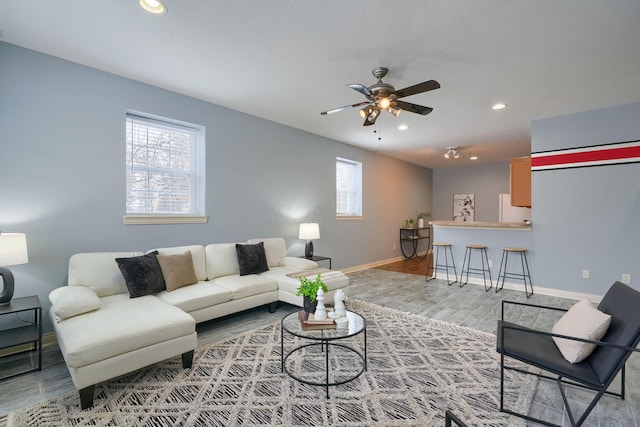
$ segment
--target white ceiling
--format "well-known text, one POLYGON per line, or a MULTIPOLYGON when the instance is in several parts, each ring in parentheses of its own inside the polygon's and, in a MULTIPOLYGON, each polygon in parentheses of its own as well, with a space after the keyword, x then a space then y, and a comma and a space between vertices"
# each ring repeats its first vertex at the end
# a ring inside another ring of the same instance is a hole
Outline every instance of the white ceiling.
POLYGON ((278 0, 166 0, 168 14, 152 15, 139 8, 138 0, 75 0, 53 1, 31 0, 0 0, 0 30, 4 41, 188 95, 326 137, 433 168, 475 164, 467 158, 477 154, 479 164, 505 160, 530 153, 530 123, 536 119, 626 103, 640 101, 640 0, 396 0, 326 0, 320 1, 278 0), (442 88, 403 99, 410 102, 435 108, 427 117, 403 111, 398 119, 384 111, 376 126, 364 127, 356 109, 321 117, 320 111, 363 101, 364 96, 344 85, 351 83, 373 84, 372 67, 386 66, 391 69, 384 81, 398 89, 435 78, 442 88), (461 146, 460 159, 444 159, 442 154, 448 146, 461 146), (492 111, 491 105, 499 101, 509 104, 504 111, 492 111), (401 133, 396 126, 406 122, 410 129, 401 133))

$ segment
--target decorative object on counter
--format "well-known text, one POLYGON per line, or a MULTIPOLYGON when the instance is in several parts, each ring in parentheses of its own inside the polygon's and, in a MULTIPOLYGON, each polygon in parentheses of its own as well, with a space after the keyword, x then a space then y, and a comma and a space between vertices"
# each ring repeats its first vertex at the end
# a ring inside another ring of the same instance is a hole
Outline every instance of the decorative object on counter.
POLYGON ((418 212, 416 215, 417 223, 417 227, 420 228, 424 228, 425 226, 425 219, 427 219, 431 217, 431 216, 430 212, 418 212))
POLYGON ((458 194, 453 194, 453 221, 460 222, 469 222, 474 221, 475 211, 475 193, 462 193, 458 194))
POLYGON ((328 292, 328 288, 321 278, 321 273, 318 273, 316 280, 312 281, 306 277, 299 277, 300 284, 297 289, 296 296, 304 296, 304 310, 308 312, 313 312, 316 310, 318 289, 322 289, 324 293, 328 292))
POLYGON ((342 317, 346 316, 345 302, 349 299, 342 289, 338 289, 334 294, 334 312, 338 317, 342 317))
POLYGON ((301 223, 299 230, 299 239, 307 240, 305 247, 305 257, 309 258, 313 257, 313 246, 312 239, 320 239, 319 227, 319 223, 301 223))
POLYGON ((5 305, 9 304, 14 293, 14 277, 10 269, 1 266, 15 265, 28 263, 28 252, 27 248, 26 235, 22 233, 0 233, 0 276, 2 277, 3 287, 0 293, 0 305, 5 305))
POLYGON ((404 227, 405 229, 409 229, 414 228, 414 219, 412 218, 406 218, 404 221, 404 227))
POLYGON ((320 287, 317 292, 317 297, 316 295, 317 302, 316 309, 314 313, 314 317, 319 320, 322 320, 327 319, 327 312, 324 304, 325 296, 323 289, 320 287))

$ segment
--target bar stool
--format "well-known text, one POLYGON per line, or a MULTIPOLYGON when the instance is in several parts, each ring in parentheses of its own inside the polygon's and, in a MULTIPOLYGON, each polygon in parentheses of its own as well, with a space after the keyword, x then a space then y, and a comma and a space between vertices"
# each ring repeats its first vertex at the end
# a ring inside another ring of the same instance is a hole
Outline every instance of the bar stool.
POLYGON ((512 278, 524 281, 526 297, 529 298, 533 293, 533 288, 526 254, 528 249, 515 247, 504 247, 499 271, 499 275, 496 283, 496 287, 495 291, 496 293, 503 288, 504 284, 505 278, 512 278), (507 272, 509 253, 518 253, 520 254, 522 269, 522 273, 512 272, 507 272), (527 286, 527 278, 531 288, 531 292, 528 291, 527 286), (498 289, 498 282, 500 281, 500 277, 502 277, 502 283, 498 289))
POLYGON ((489 291, 492 287, 492 281, 487 252, 487 246, 483 245, 467 245, 466 247, 461 274, 460 287, 462 287, 468 283, 469 273, 478 274, 482 274, 484 283, 485 291, 489 291), (480 257, 482 265, 482 268, 471 267, 471 256, 474 250, 480 251, 480 257), (489 287, 486 286, 486 279, 487 273, 489 278, 489 287), (462 277, 466 272, 466 279, 464 283, 462 281, 462 277), (486 260, 486 266, 484 265, 486 260))
POLYGON ((429 267, 428 265, 427 270, 426 282, 427 282, 436 278, 436 270, 445 270, 447 277, 447 284, 451 285, 458 282, 457 273, 455 267, 455 263, 451 244, 444 242, 434 242, 432 245, 436 254, 432 254, 431 265, 433 269, 433 277, 428 277, 429 267), (444 264, 439 263, 440 250, 441 246, 443 248, 444 256, 444 264), (449 279, 449 272, 452 268, 456 280, 451 282, 449 279), (451 265, 449 265, 448 260, 447 250, 448 248, 448 253, 451 259, 451 265))

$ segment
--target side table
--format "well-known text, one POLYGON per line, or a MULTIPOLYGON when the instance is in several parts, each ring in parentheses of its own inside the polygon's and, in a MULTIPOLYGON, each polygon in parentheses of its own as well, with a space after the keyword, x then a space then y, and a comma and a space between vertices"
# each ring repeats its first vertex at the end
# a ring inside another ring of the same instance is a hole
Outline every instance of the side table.
POLYGON ((332 258, 330 257, 315 255, 314 255, 310 258, 308 258, 304 256, 300 256, 299 258, 309 259, 316 262, 321 261, 328 260, 329 262, 329 269, 333 268, 332 267, 332 258))
POLYGON ((1 378, 0 379, 6 379, 30 372, 42 370, 42 307, 37 295, 28 297, 14 298, 7 305, 0 305, 0 314, 3 318, 3 324, 6 316, 10 318, 6 325, 5 329, 0 330, 0 349, 5 349, 15 347, 26 344, 33 344, 33 348, 2 357, 2 358, 29 352, 38 352, 38 360, 37 367, 1 378))
POLYGON ((300 324, 298 312, 294 312, 287 315, 281 320, 281 371, 297 381, 305 384, 324 387, 326 391, 326 398, 329 399, 329 387, 347 383, 356 379, 367 370, 367 354, 366 321, 360 314, 347 310, 346 315, 348 322, 347 328, 322 329, 318 330, 304 330, 300 324), (312 351, 312 349, 319 350, 316 354, 323 357, 324 362, 313 367, 324 365, 324 372, 314 372, 318 375, 313 378, 303 377, 303 372, 299 372, 300 367, 296 368, 294 363, 287 367, 287 361, 298 357, 303 360, 307 350, 312 351), (339 341, 362 334, 363 334, 364 346, 364 352, 339 341), (304 344, 299 343, 285 353, 285 337, 288 335, 301 338, 308 342, 304 344), (360 366, 347 366, 337 367, 337 360, 343 360, 346 355, 351 355, 360 362, 360 366), (335 353, 336 359, 330 364, 330 354, 335 353))
POLYGON ((424 227, 422 228, 400 228, 400 248, 402 253, 405 258, 410 258, 414 257, 419 259, 423 259, 427 256, 430 244, 430 227, 424 227), (421 240, 426 240, 426 253, 422 256, 418 256, 419 249, 418 245, 421 240), (409 250, 405 251, 405 243, 409 250))

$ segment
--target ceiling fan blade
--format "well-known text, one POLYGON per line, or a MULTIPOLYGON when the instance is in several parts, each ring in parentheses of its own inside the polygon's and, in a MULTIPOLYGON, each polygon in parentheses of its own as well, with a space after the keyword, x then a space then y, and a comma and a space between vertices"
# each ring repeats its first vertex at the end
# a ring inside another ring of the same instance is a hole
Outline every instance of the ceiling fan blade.
POLYGON ((396 94, 396 98, 400 98, 440 88, 440 84, 434 80, 430 80, 402 89, 397 90, 392 94, 396 94))
POLYGON ((353 108, 359 107, 361 106, 370 104, 370 102, 366 101, 364 102, 358 103, 337 108, 321 112, 320 115, 325 115, 334 113, 353 108))
POLYGON ((365 95, 369 100, 373 100, 372 95, 368 88, 365 86, 361 84, 347 84, 347 86, 365 95))
POLYGON ((423 115, 426 115, 433 111, 433 108, 410 103, 398 100, 396 100, 395 103, 396 106, 401 109, 407 111, 423 115))

